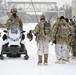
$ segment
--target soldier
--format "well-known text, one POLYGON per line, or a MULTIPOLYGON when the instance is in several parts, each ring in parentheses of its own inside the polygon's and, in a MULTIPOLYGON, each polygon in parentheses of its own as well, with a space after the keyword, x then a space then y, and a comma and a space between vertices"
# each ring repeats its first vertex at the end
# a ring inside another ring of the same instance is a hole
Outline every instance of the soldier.
MULTIPOLYGON (((19 26, 22 32, 23 30, 23 22, 22 21, 17 14, 17 9, 16 8, 12 8, 11 11, 12 14, 8 19, 5 25, 6 25, 7 30, 11 24, 13 25, 14 24, 19 25, 19 26)), ((25 46, 25 44, 24 40, 25 36, 23 33, 21 38, 24 39, 20 42, 23 43, 25 46)), ((2 38, 5 39, 7 37, 5 36, 2 38)))
MULTIPOLYGON (((58 17, 57 16, 56 21, 53 25, 52 29, 53 31, 54 26, 58 24, 57 23, 60 21, 60 17, 58 17)), ((57 40, 54 40, 54 39, 57 37, 53 38, 53 37, 53 33, 52 36, 51 34, 52 38, 50 38, 55 41, 52 42, 52 46, 54 42, 55 45, 56 41, 57 40)))
POLYGON ((69 25, 73 26, 74 24, 73 20, 71 18, 69 24, 69 25))
MULTIPOLYGON (((10 25, 10 24, 14 24, 19 25, 19 26, 22 32, 23 30, 23 22, 22 21, 17 14, 17 9, 16 8, 12 8, 11 11, 12 15, 10 17, 7 21, 6 24, 6 28, 8 29, 10 25)), ((24 33, 22 36, 22 39, 26 38, 25 37, 24 33)), ((22 40, 22 42, 23 42, 23 41, 22 40)))
POLYGON ((65 64, 67 60, 68 61, 69 61, 68 58, 67 51, 68 53, 68 37, 71 33, 72 35, 72 30, 73 30, 71 26, 64 20, 64 16, 61 16, 60 19, 61 20, 57 23, 56 24, 53 29, 52 31, 53 37, 54 38, 53 41, 55 41, 55 45, 56 43, 55 48, 56 56, 58 60, 59 61, 55 62, 60 64, 61 63, 65 64))
POLYGON ((72 58, 76 60, 76 16, 73 17, 73 22, 74 34, 73 33, 71 43, 72 49, 72 54, 73 52, 72 57, 72 58))
POLYGON ((44 65, 48 65, 48 50, 49 46, 48 48, 49 44, 49 43, 51 39, 51 25, 50 24, 46 22, 45 17, 46 16, 42 15, 41 14, 40 21, 36 26, 34 30, 31 30, 32 34, 33 32, 36 37, 37 44, 38 48, 37 55, 38 53, 38 65, 42 65, 42 59, 43 57, 41 56, 44 56, 44 65))
POLYGON ((53 29, 55 25, 59 22, 60 18, 58 17, 57 17, 56 21, 53 26, 52 29, 53 29))
POLYGON ((1 11, 0 14, 0 28, 4 28, 7 21, 8 17, 5 12, 6 11, 1 11))
MULTIPOLYGON (((4 11, 0 11, 0 28, 4 28, 7 20, 8 18, 8 17, 5 13, 4 11)), ((1 36, 1 31, 0 33, 0 38, 1 36)))
MULTIPOLYGON (((69 35, 68 38, 68 42, 69 40, 68 44, 68 48, 69 50, 67 52, 68 59, 70 59, 70 51, 72 55, 72 48, 71 43, 72 39, 72 35, 69 35)), ((73 26, 71 22, 70 23, 68 18, 65 18, 65 20, 73 29, 73 26)))
POLYGON ((8 28, 10 24, 16 24, 20 26, 21 30, 23 30, 23 25, 22 21, 17 15, 17 9, 16 8, 12 8, 11 11, 12 15, 11 16, 7 21, 6 26, 8 28))

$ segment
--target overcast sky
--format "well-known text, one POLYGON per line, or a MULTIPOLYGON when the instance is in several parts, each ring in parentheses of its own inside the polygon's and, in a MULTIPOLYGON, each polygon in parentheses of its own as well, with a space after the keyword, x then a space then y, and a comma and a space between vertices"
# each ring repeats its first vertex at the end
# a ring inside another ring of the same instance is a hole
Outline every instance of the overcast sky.
MULTIPOLYGON (((33 2, 36 1, 35 2, 39 1, 43 2, 41 1, 47 2, 48 1, 53 2, 57 2, 57 4, 59 7, 63 5, 63 4, 67 4, 71 5, 72 1, 73 0, 32 0, 33 2)), ((30 1, 31 3, 31 0, 8 0, 9 1, 30 1)))

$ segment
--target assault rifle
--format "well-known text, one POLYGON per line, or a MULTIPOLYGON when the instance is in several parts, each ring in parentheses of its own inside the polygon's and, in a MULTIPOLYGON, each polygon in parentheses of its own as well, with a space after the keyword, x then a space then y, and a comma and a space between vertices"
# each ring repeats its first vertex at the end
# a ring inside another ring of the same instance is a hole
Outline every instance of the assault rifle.
POLYGON ((48 22, 49 24, 52 17, 51 15, 48 20, 48 22))

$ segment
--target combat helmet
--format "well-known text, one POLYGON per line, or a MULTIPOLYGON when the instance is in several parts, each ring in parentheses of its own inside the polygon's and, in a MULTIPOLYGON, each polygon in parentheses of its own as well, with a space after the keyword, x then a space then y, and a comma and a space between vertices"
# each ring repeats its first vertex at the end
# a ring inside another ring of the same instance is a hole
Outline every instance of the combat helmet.
POLYGON ((45 15, 42 14, 40 18, 40 20, 45 20, 45 15))
POLYGON ((17 13, 17 9, 16 8, 12 8, 11 11, 12 14, 14 12, 17 13))

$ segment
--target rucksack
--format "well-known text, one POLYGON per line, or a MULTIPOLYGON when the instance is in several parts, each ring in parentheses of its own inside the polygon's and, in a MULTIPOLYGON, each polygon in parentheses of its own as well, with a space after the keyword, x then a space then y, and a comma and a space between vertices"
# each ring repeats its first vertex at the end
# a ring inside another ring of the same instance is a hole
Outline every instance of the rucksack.
POLYGON ((63 25, 63 24, 59 26, 58 31, 58 35, 61 37, 68 37, 69 35, 69 29, 67 25, 63 25))
POLYGON ((50 30, 52 29, 50 29, 51 27, 50 23, 46 22, 44 24, 44 34, 47 35, 51 32, 50 30))

